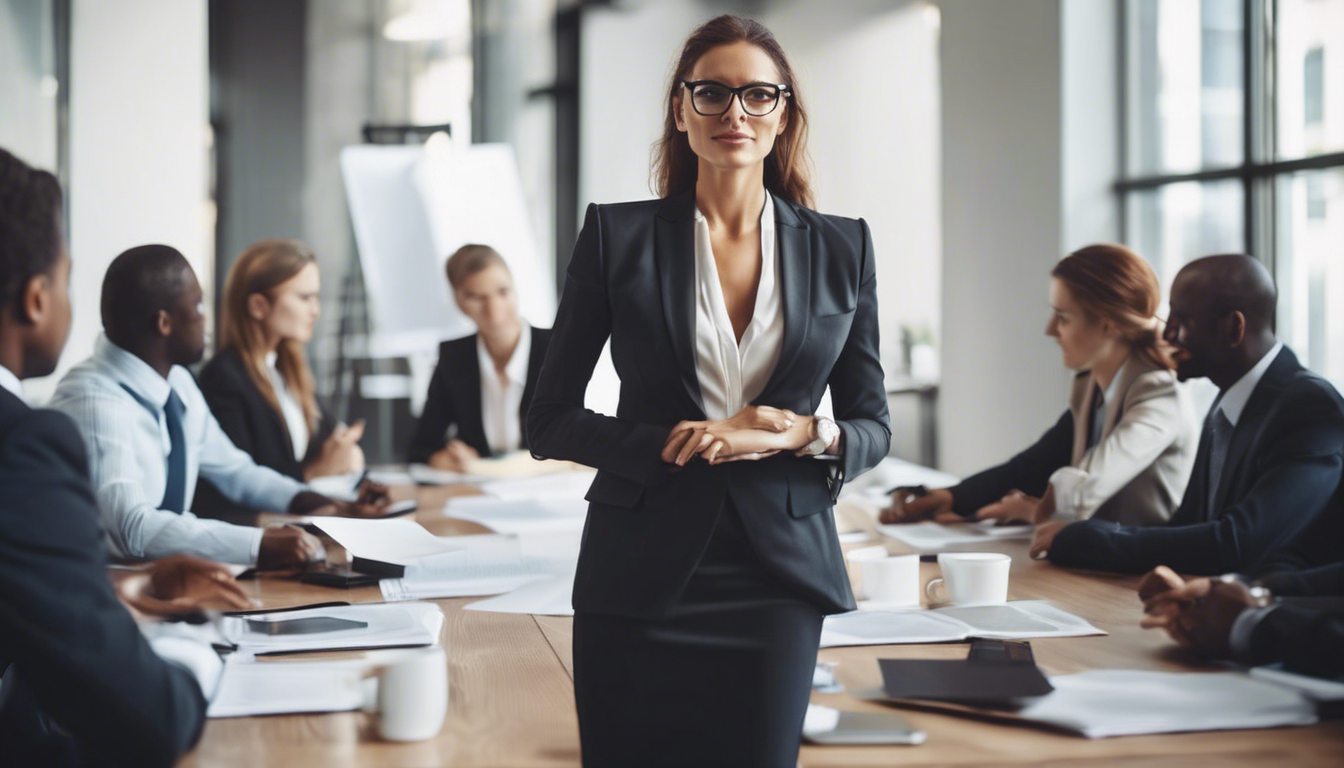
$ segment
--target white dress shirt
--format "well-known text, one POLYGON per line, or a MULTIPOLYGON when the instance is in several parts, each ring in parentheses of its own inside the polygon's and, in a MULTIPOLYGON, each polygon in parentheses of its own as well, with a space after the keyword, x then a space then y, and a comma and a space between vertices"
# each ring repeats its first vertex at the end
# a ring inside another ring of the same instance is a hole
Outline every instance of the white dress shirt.
POLYGON ((295 458, 301 462, 306 455, 310 436, 306 417, 302 408, 289 389, 277 367, 277 352, 269 352, 265 359, 267 372, 281 410, 291 440, 295 458))
POLYGON ((22 400, 23 394, 21 383, 17 376, 5 366, 0 365, 0 388, 3 388, 22 400))
POLYGON ((1283 348, 1283 342, 1277 342, 1273 348, 1259 360, 1255 366, 1224 392, 1219 400, 1219 407, 1232 426, 1236 426, 1252 394, 1268 368, 1283 348))
POLYGON ((157 558, 180 552, 227 563, 254 564, 263 532, 259 528, 234 525, 158 508, 164 496, 170 442, 163 409, 172 390, 184 404, 183 426, 186 446, 185 507, 190 510, 198 475, 212 481, 225 497, 247 508, 282 512, 305 486, 255 462, 232 444, 210 411, 192 375, 184 368, 174 366, 166 380, 139 358, 100 335, 93 356, 72 369, 59 384, 49 406, 68 414, 79 428, 88 449, 91 478, 112 552, 120 557, 157 558))
POLYGON ((477 347, 481 384, 482 422, 486 439, 492 453, 498 454, 516 450, 522 447, 522 436, 520 418, 520 410, 528 372, 531 344, 531 326, 523 321, 519 340, 504 370, 507 381, 501 381, 492 358, 481 335, 477 334, 477 347))
POLYGON ((778 278, 779 273, 774 210, 772 198, 767 192, 760 218, 761 252, 761 271, 753 315, 739 342, 728 314, 712 246, 707 218, 697 209, 695 216, 695 272, 696 306, 695 329, 696 371, 707 419, 722 420, 734 416, 761 394, 779 359, 784 329, 784 322, 778 278))

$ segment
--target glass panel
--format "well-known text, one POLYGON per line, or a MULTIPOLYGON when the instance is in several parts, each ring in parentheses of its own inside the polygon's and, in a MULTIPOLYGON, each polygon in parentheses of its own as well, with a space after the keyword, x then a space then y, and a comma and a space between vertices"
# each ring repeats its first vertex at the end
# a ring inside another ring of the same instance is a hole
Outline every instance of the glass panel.
POLYGON ((1244 192, 1240 180, 1206 182, 1186 182, 1130 193, 1126 197, 1127 243, 1152 264, 1162 282, 1165 296, 1173 278, 1183 265, 1196 258, 1217 253, 1244 252, 1244 192))
POLYGON ((1293 158, 1344 150, 1344 0, 1279 0, 1275 45, 1277 86, 1276 95, 1278 157, 1293 158))
POLYGON ((1128 174, 1148 175, 1240 165, 1243 159, 1243 0, 1130 0, 1127 5, 1128 174))
POLYGON ((1279 208, 1277 219, 1278 246, 1279 330, 1281 338, 1294 349, 1305 365, 1344 388, 1344 313, 1338 310, 1344 306, 1344 168, 1295 173, 1278 179, 1279 208))
POLYGON ((58 159, 57 99, 58 95, 52 3, 48 0, 43 2, 0 2, 0 146, 34 167, 56 172, 58 159))

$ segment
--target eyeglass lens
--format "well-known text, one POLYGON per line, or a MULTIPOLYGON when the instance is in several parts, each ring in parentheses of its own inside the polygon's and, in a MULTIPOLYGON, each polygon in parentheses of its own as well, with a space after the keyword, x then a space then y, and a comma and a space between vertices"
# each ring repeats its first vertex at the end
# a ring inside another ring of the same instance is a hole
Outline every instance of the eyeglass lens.
MULTIPOLYGON (((692 105, 697 113, 707 116, 721 115, 729 109, 736 92, 722 85, 705 83, 695 86, 692 91, 692 105)), ((780 90, 774 86, 764 85, 752 85, 741 92, 741 104, 746 113, 753 116, 763 116, 773 111, 779 99, 780 90)))

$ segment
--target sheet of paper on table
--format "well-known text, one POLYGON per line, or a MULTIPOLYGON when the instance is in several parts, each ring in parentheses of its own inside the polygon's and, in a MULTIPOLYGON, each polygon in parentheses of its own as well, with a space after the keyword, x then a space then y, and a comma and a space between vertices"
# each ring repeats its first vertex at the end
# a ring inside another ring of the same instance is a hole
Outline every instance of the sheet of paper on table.
POLYGON ((525 535, 519 537, 524 559, 534 568, 547 571, 547 577, 532 582, 506 594, 473 603, 466 610, 542 615, 573 616, 571 596, 581 537, 578 533, 525 535))
POLYGON ((905 609, 856 611, 828 616, 824 619, 820 647, 959 642, 973 637, 1004 640, 1095 635, 1107 634, 1080 617, 1057 608, 1045 601, 1028 600, 985 606, 953 606, 935 609, 905 609))
POLYGON ((1253 677, 1297 690, 1316 702, 1337 702, 1344 701, 1344 679, 1331 679, 1298 674, 1283 669, 1281 665, 1268 665, 1249 669, 1249 674, 1253 677))
POLYGON ((525 534, 538 533, 581 532, 586 518, 588 504, 580 497, 550 497, 543 499, 505 499, 488 496, 465 496, 452 498, 445 507, 445 515, 479 523, 499 533, 525 534))
POLYGON ((468 474, 481 478, 496 480, 531 478, 561 472, 573 471, 578 465, 564 461, 534 459, 528 451, 513 451, 502 456, 473 460, 467 463, 466 469, 468 474))
POLYGON ((333 650, 362 649, 430 645, 438 642, 443 622, 442 610, 430 603, 379 604, 375 603, 305 609, 220 617, 217 630, 224 641, 241 653, 257 655, 333 650), (254 628, 249 622, 268 621, 283 622, 316 617, 344 619, 364 623, 362 627, 304 634, 270 634, 254 628))
POLYGON ((220 718, 299 713, 320 713, 359 710, 365 702, 363 675, 372 663, 366 659, 333 661, 259 662, 238 653, 226 657, 217 689, 207 711, 207 717, 220 718))
POLYGON ((489 480, 481 483, 480 488, 484 493, 499 499, 510 500, 560 500, 579 501, 583 499, 594 479, 595 471, 566 471, 525 478, 489 480))
POLYGON ((884 536, 895 539, 920 552, 938 552, 949 546, 969 544, 981 544, 1004 540, 1031 539, 1034 529, 1031 525, 997 526, 990 522, 971 522, 946 525, 929 521, 915 523, 878 525, 877 530, 884 536))
POLYGON ((539 563, 524 559, 518 536, 488 534, 486 535, 442 537, 444 541, 451 543, 458 549, 445 555, 423 558, 408 566, 405 575, 399 579, 385 579, 379 583, 384 599, 392 601, 496 595, 509 592, 531 582, 548 577, 552 572, 539 563))
POLYGON ((311 517, 307 521, 341 544, 352 556, 383 563, 407 566, 422 558, 447 553, 458 549, 458 545, 447 539, 436 537, 416 521, 401 519, 367 519, 336 517, 311 517))
POLYGON ((424 464, 414 463, 408 466, 407 475, 416 483, 422 485, 435 486, 478 483, 486 479, 484 477, 437 469, 424 464))

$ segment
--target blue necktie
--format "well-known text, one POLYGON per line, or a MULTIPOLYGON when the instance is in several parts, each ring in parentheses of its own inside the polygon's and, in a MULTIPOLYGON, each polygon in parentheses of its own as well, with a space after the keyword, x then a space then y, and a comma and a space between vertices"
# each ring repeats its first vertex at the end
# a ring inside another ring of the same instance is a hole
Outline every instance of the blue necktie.
POLYGON ((170 390, 170 394, 164 408, 165 420, 170 440, 170 451, 167 458, 167 477, 164 496, 159 508, 180 513, 184 511, 186 484, 186 449, 183 422, 184 405, 176 392, 170 390))
POLYGON ((1210 438, 1207 521, 1216 519, 1220 510, 1216 506, 1218 493, 1234 427, 1221 408, 1216 406, 1209 419, 1207 428, 1210 438))

